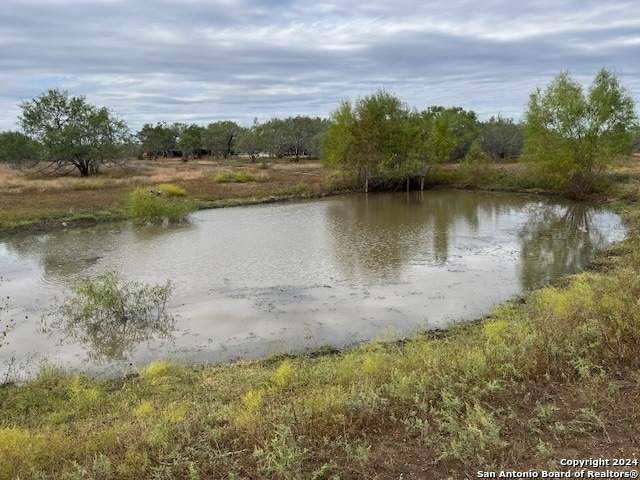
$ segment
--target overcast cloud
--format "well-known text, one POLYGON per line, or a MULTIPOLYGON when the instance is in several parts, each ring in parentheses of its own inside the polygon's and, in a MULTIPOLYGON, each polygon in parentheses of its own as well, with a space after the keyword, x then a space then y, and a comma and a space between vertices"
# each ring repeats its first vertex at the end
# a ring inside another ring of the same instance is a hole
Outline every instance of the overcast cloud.
POLYGON ((144 124, 161 121, 205 124, 220 120, 233 120, 246 127, 253 121, 300 115, 327 117, 344 98, 353 100, 382 88, 421 110, 433 105, 456 106, 475 111, 482 120, 498 114, 520 120, 529 95, 538 86, 544 87, 562 69, 587 86, 602 66, 617 73, 636 101, 640 102, 640 11, 635 0, 537 0, 533 2, 505 0, 327 0, 164 0, 3 0, 0 12, 0 130, 15 129, 20 110, 18 104, 57 86, 73 95, 85 95, 91 104, 110 107, 128 122, 134 132, 144 124))

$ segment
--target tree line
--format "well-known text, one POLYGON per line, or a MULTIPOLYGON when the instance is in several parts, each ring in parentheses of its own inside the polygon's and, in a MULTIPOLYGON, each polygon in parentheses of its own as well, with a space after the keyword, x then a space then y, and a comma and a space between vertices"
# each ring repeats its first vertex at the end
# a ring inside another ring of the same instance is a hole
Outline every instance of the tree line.
POLYGON ((262 154, 272 157, 288 157, 296 161, 305 156, 323 159, 328 165, 352 173, 359 183, 376 176, 393 179, 427 176, 435 166, 450 162, 459 162, 470 156, 497 159, 522 157, 538 167, 530 170, 554 188, 569 190, 581 197, 592 188, 595 176, 607 168, 614 159, 640 147, 640 136, 633 98, 617 76, 602 68, 586 90, 565 71, 557 75, 545 89, 537 88, 530 96, 523 120, 519 122, 497 115, 486 121, 479 121, 475 112, 458 107, 432 106, 420 111, 404 103, 396 96, 382 90, 353 101, 345 100, 333 111, 328 119, 299 116, 253 123, 248 129, 230 121, 221 121, 203 125, 159 122, 145 125, 135 134, 131 133, 126 123, 108 108, 91 105, 84 96, 73 96, 56 88, 20 105, 23 114, 17 119, 21 131, 0 132, 0 162, 42 161, 50 171, 76 169, 84 176, 98 172, 100 164, 137 156, 154 159, 163 156, 179 156, 184 160, 204 156, 226 157, 242 154, 253 159, 262 154))
MULTIPOLYGON (((213 156, 221 158, 242 154, 253 160, 261 155, 277 158, 288 157, 297 162, 301 157, 322 158, 325 150, 331 151, 332 139, 327 140, 327 133, 331 131, 335 119, 304 116, 300 115, 283 119, 274 118, 265 122, 254 121, 250 127, 243 127, 232 121, 217 121, 204 126, 195 124, 158 122, 144 124, 138 132, 131 133, 126 123, 108 108, 90 105, 84 96, 73 96, 56 88, 20 105, 23 114, 18 118, 19 131, 0 131, 0 161, 16 163, 43 162, 54 171, 69 167, 76 169, 84 176, 97 172, 102 163, 135 156, 153 159, 160 157, 180 157, 186 160, 203 156, 213 156)), ((437 147, 440 157, 455 161, 462 159, 473 141, 480 141, 485 152, 493 158, 518 157, 523 145, 522 125, 499 116, 480 123, 475 112, 456 107, 432 106, 426 111, 423 120, 431 117, 430 123, 437 132, 437 147)), ((373 152, 378 146, 373 138, 368 150, 373 152)), ((389 101, 396 98, 380 92, 373 97, 386 96, 389 101)))

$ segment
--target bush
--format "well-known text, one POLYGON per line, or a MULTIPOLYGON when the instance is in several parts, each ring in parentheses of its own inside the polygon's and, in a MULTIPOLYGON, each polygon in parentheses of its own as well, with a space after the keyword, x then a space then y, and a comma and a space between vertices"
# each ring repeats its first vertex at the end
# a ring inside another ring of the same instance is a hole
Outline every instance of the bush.
POLYGON ((160 184, 155 187, 156 190, 165 195, 170 197, 177 196, 183 197, 186 196, 186 190, 181 187, 171 184, 160 184))
POLYGON ((195 206, 193 202, 183 199, 175 198, 176 194, 172 194, 170 199, 160 191, 138 187, 130 194, 129 201, 129 218, 141 222, 174 222, 182 220, 195 210, 195 206))
POLYGON ((214 182, 219 183, 228 183, 232 182, 243 183, 259 181, 257 177, 245 171, 239 171, 237 172, 222 172, 217 174, 214 178, 214 182))
POLYGON ((170 337, 174 329, 175 319, 165 310, 173 286, 169 280, 165 284, 151 286, 125 280, 115 272, 109 271, 92 278, 84 278, 77 280, 70 286, 71 294, 61 302, 56 301, 52 311, 43 317, 42 324, 44 331, 59 330, 69 338, 85 346, 89 351, 89 355, 94 358, 124 359, 139 343, 155 337, 170 337))

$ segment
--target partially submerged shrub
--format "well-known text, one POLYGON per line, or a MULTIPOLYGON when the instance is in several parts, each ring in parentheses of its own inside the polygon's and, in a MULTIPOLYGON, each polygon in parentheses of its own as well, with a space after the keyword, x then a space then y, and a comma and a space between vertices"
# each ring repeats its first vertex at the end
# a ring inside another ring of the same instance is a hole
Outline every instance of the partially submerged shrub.
POLYGON ((71 293, 61 303, 57 300, 51 312, 43 316, 42 325, 45 331, 59 330, 69 338, 85 346, 93 358, 124 359, 139 343, 155 337, 169 338, 174 330, 175 320, 167 311, 167 304, 173 286, 169 280, 165 284, 152 286, 122 279, 116 272, 109 271, 92 278, 77 279, 70 287, 71 293))
POLYGON ((140 187, 134 190, 130 195, 129 200, 129 217, 139 222, 165 222, 163 221, 175 222, 186 218, 195 208, 194 202, 185 199, 175 198, 177 194, 163 195, 162 191, 140 187))

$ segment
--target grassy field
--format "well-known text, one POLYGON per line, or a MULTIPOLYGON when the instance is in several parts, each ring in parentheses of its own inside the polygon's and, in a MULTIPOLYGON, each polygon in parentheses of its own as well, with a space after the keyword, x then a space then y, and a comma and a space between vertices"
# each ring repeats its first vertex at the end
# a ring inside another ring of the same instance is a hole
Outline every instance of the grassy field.
POLYGON ((208 160, 184 163, 177 159, 162 159, 155 162, 130 160, 125 168, 115 166, 104 170, 100 176, 83 178, 73 175, 62 177, 48 177, 36 174, 30 169, 21 170, 0 164, 0 234, 22 231, 60 228, 63 222, 68 226, 81 225, 127 218, 127 200, 132 191, 139 187, 150 188, 169 183, 184 189, 188 197, 196 201, 199 208, 231 205, 241 203, 272 201, 296 195, 313 195, 332 189, 319 162, 291 163, 287 161, 274 161, 267 164, 243 162, 236 159, 223 162, 208 160))
MULTIPOLYGON (((33 381, 21 386, 6 384, 0 390, 0 479, 138 479, 142 478, 209 479, 443 479, 484 478, 482 472, 525 471, 568 471, 561 459, 630 459, 630 465, 607 468, 617 472, 639 470, 640 453, 640 300, 640 168, 633 159, 604 179, 594 200, 607 203, 624 217, 630 237, 596 258, 589 269, 497 308, 489 317, 442 332, 422 333, 408 340, 383 339, 345 352, 323 351, 313 354, 209 366, 174 364, 159 360, 123 378, 93 379, 44 367, 33 381)), ((97 221, 122 215, 126 195, 136 187, 169 183, 178 186, 203 205, 275 199, 297 194, 321 194, 332 188, 319 164, 257 166, 200 164, 137 165, 135 173, 84 179, 39 179, 2 177, 0 184, 0 218, 5 232, 14 231, 27 220, 29 228, 58 228, 59 222, 97 221), (214 182, 221 173, 243 169, 260 179, 248 182, 214 182)), ((516 190, 526 184, 517 165, 490 166, 472 177, 453 169, 438 173, 438 183, 516 190)))

